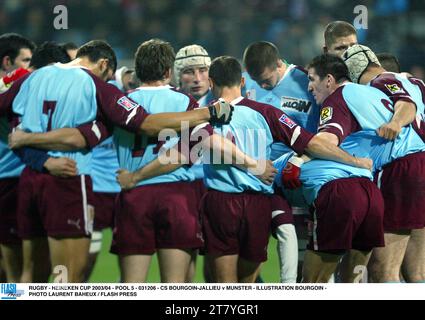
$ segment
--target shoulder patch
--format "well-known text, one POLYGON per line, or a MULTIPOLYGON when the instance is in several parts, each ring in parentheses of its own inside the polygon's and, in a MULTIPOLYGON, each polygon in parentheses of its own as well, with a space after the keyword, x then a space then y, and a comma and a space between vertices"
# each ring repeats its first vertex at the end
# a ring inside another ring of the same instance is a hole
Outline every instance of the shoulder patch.
POLYGON ((295 127, 296 126, 298 125, 286 115, 284 113, 279 119, 280 122, 287 126, 291 129, 295 127))
POLYGON ((322 109, 320 113, 320 125, 322 125, 326 123, 327 122, 332 119, 333 113, 333 107, 326 107, 322 109))
POLYGON ((401 88, 400 87, 398 84, 385 84, 385 87, 391 92, 389 93, 396 94, 402 94, 406 92, 401 88))
POLYGON ((129 97, 123 96, 117 101, 118 105, 119 105, 125 109, 125 110, 130 111, 138 107, 139 105, 128 98, 129 97))

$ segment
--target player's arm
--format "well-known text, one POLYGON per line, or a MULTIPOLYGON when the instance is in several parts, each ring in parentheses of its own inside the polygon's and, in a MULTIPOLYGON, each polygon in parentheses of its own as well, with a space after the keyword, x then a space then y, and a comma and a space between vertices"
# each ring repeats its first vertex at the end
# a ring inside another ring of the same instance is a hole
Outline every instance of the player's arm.
POLYGON ((21 130, 16 130, 9 135, 9 146, 12 150, 26 146, 47 150, 58 151, 75 151, 83 149, 91 149, 112 135, 112 128, 104 124, 104 123, 101 119, 81 125, 76 128, 66 128, 58 129, 44 133, 28 133, 21 130))
POLYGON ((191 128, 206 122, 213 124, 222 124, 230 122, 233 109, 227 102, 220 101, 206 108, 199 108, 195 110, 184 112, 150 114, 140 105, 123 94, 122 92, 112 85, 105 83, 96 77, 92 75, 92 78, 96 86, 97 93, 96 98, 99 108, 106 119, 115 125, 131 132, 143 134, 149 136, 158 136, 161 130, 166 129, 174 129, 177 133, 181 131, 183 122, 188 122, 191 128))
POLYGON ((181 167, 187 162, 187 158, 183 154, 179 152, 175 149, 169 149, 161 154, 158 156, 159 157, 142 168, 133 172, 123 169, 118 170, 117 180, 123 190, 133 189, 139 182, 175 171, 181 167), (173 151, 177 156, 176 158, 177 162, 169 163, 168 158, 169 160, 173 151))
POLYGON ((380 137, 390 140, 395 140, 401 132, 402 128, 412 123, 416 117, 417 106, 408 92, 403 86, 403 84, 392 74, 388 73, 382 75, 371 82, 372 86, 378 89, 388 96, 394 105, 394 114, 392 118, 389 122, 378 128, 377 132, 380 137))
POLYGON ((310 158, 316 158, 338 162, 357 167, 366 169, 371 170, 373 163, 371 159, 365 158, 358 158, 351 155, 338 147, 339 143, 338 137, 331 133, 317 133, 313 138, 308 144, 305 151, 310 158))
POLYGON ((385 124, 378 129, 377 132, 380 137, 390 140, 395 140, 401 132, 402 128, 410 124, 415 120, 416 116, 416 104, 412 102, 404 101, 398 101, 394 107, 394 115, 389 123, 385 124))
POLYGON ((70 177, 76 176, 78 173, 76 162, 73 160, 65 157, 55 158, 48 155, 46 151, 36 149, 28 148, 24 148, 20 149, 14 150, 15 153, 25 165, 36 171, 41 172, 47 172, 52 175, 65 178, 70 177))
POLYGON ((215 104, 205 108, 200 108, 190 111, 184 112, 151 114, 147 116, 140 126, 140 132, 149 136, 157 136, 162 129, 174 129, 177 133, 181 131, 183 121, 184 122, 188 122, 190 127, 195 127, 205 122, 220 123, 228 123, 230 119, 232 110, 230 104, 223 104, 216 102, 215 104))
POLYGON ((203 147, 212 151, 216 155, 220 155, 218 161, 225 164, 231 164, 241 169, 249 172, 258 178, 264 183, 270 185, 273 183, 277 171, 273 164, 270 160, 263 159, 257 160, 253 159, 242 151, 233 143, 228 139, 220 135, 211 132, 211 134, 208 138, 203 140, 203 147))
POLYGON ((64 128, 42 133, 28 133, 21 130, 16 130, 9 134, 9 147, 12 149, 18 149, 27 146, 46 150, 61 151, 74 151, 85 148, 87 147, 87 143, 84 137, 78 129, 74 128, 64 128))
MULTIPOLYGON (((289 189, 295 189, 301 186, 301 182, 299 179, 301 171, 301 167, 306 160, 316 158, 338 162, 357 167, 364 168, 371 170, 373 163, 370 159, 354 157, 338 147, 345 137, 356 129, 357 122, 349 117, 349 112, 340 111, 342 107, 324 112, 322 108, 319 130, 330 133, 327 136, 321 133, 314 135, 303 129, 285 115, 281 116, 269 116, 271 124, 272 133, 276 139, 283 142, 294 150, 299 155, 290 159, 282 172, 282 181, 285 187, 289 189), (309 157, 301 158, 302 154, 309 157)), ((268 112, 282 112, 278 110, 271 110, 268 112)), ((323 109, 333 108, 327 107, 323 109)))
POLYGON ((24 81, 28 78, 29 74, 22 76, 14 82, 12 86, 5 92, 0 94, 0 117, 5 116, 11 113, 12 109, 13 101, 19 92, 20 89, 24 81))
MULTIPOLYGON (((349 130, 347 130, 339 137, 330 139, 320 134, 313 135, 298 125, 280 110, 271 107, 267 116, 273 136, 276 140, 284 143, 295 151, 300 156, 305 154, 311 158, 316 158, 334 161, 357 167, 371 169, 371 159, 357 158, 352 156, 340 148, 338 146, 349 130)), ((332 133, 341 129, 341 124, 334 125, 328 122, 320 124, 325 127, 332 133)))

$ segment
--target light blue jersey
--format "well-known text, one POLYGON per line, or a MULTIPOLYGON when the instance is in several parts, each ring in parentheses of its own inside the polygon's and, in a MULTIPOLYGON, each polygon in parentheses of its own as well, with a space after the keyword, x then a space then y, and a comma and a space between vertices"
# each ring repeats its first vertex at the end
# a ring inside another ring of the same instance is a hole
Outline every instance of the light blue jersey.
MULTIPOLYGON (((300 67, 293 65, 288 65, 286 72, 276 87, 269 91, 261 88, 255 81, 250 78, 249 74, 245 72, 243 76, 246 80, 245 91, 245 95, 250 99, 271 105, 283 111, 293 120, 305 129, 313 133, 317 132, 317 125, 319 118, 319 109, 312 95, 308 90, 308 77, 306 72, 300 67)), ((272 146, 272 150, 271 159, 274 160, 291 150, 283 144, 278 143, 272 146)))
MULTIPOLYGON (((193 173, 195 175, 195 179, 198 180, 199 179, 203 179, 204 175, 202 160, 202 158, 200 158, 190 169, 193 173)), ((207 106, 215 100, 211 90, 209 90, 205 95, 198 100, 199 107, 205 107, 207 106)))
POLYGON ((121 191, 120 186, 116 180, 116 173, 119 168, 118 161, 117 152, 111 136, 96 147, 92 151, 92 169, 91 176, 93 183, 93 192, 112 193, 117 193, 121 191))
MULTIPOLYGON (((144 135, 134 134, 119 128, 115 128, 114 133, 114 141, 117 148, 119 167, 133 172, 147 165, 158 157, 159 145, 157 139, 154 140, 144 135)), ((133 100, 142 105, 149 113, 154 114, 166 112, 184 112, 198 104, 186 95, 169 86, 161 86, 159 87, 141 87, 130 93, 129 97, 133 100)), ((193 173, 187 166, 183 166, 173 172, 142 181, 137 184, 137 186, 184 181, 194 181, 195 177, 193 173)), ((163 145, 164 149, 171 149, 180 141, 179 136, 168 139, 163 145)))
MULTIPOLYGON (((338 179, 358 177, 362 177, 372 179, 372 173, 368 170, 359 168, 328 160, 313 159, 312 161, 306 163, 302 166, 300 179, 303 186, 295 191, 284 190, 285 196, 292 205, 302 206, 302 199, 300 192, 308 205, 312 204, 316 198, 321 188, 328 182, 338 179)), ((375 131, 359 131, 348 136, 340 146, 344 150, 350 154, 359 157, 371 158, 374 162, 374 171, 392 161, 391 154, 394 142, 386 140, 378 136, 375 131)), ((282 187, 281 180, 281 173, 287 162, 293 154, 289 153, 276 160, 273 165, 280 171, 275 180, 277 186, 282 187)))
POLYGON ((384 72, 371 81, 368 85, 378 89, 388 96, 395 105, 398 101, 402 100, 414 103, 416 106, 416 119, 413 124, 414 128, 425 142, 425 83, 420 79, 409 77, 409 78, 402 74, 388 72, 384 72))
MULTIPOLYGON (((116 173, 119 168, 118 162, 117 151, 111 136, 92 150, 92 169, 91 176, 93 183, 93 192, 112 193, 119 193, 121 190, 120 184, 116 181, 116 173)), ((123 87, 120 88, 118 83, 116 80, 112 80, 107 83, 114 85, 123 92, 123 87)))
POLYGON ((14 152, 9 149, 8 144, 9 124, 6 117, 1 117, 0 120, 0 179, 5 178, 11 178, 20 176, 21 173, 25 166, 15 154, 14 152))
MULTIPOLYGON (((252 79, 247 71, 243 72, 242 76, 245 80, 245 85, 242 89, 242 95, 247 98, 256 101, 264 101, 265 97, 270 94, 270 91, 268 91, 260 87, 257 83, 257 82, 252 79)), ((276 107, 280 109, 280 106, 276 106, 276 107)))
MULTIPOLYGON (((343 141, 345 136, 350 135, 353 129, 354 121, 359 126, 358 130, 367 130, 374 131, 391 120, 393 116, 393 106, 386 95, 379 90, 368 86, 360 85, 351 83, 347 83, 338 89, 329 97, 323 102, 320 124, 320 131, 330 131, 338 135, 340 140, 343 141)), ((385 156, 393 160, 403 157, 409 154, 420 152, 425 150, 425 145, 423 141, 411 125, 404 128, 394 143, 390 151, 390 154, 385 156)))
MULTIPOLYGON (((215 133, 232 140, 239 149, 249 156, 255 159, 270 159, 271 147, 273 142, 273 138, 267 121, 262 114, 246 106, 237 104, 244 99, 242 97, 232 103, 235 107, 230 125, 224 125, 219 128, 215 128, 215 133)), ((273 194, 273 188, 263 183, 256 177, 252 174, 228 164, 214 165, 213 154, 209 154, 205 151, 204 156, 204 171, 205 175, 204 182, 207 188, 229 193, 241 193, 250 191, 268 194, 273 194)))
MULTIPOLYGON (((32 73, 23 83, 19 92, 15 98, 13 104, 13 111, 22 117, 22 121, 21 125, 23 130, 30 132, 40 133, 67 127, 74 128, 94 120, 97 114, 96 87, 90 75, 80 67, 70 67, 59 64, 42 68, 32 73)), ((53 157, 67 157, 76 161, 79 174, 90 174, 91 168, 91 152, 86 151, 70 152, 57 152, 50 151, 49 155, 53 157)))

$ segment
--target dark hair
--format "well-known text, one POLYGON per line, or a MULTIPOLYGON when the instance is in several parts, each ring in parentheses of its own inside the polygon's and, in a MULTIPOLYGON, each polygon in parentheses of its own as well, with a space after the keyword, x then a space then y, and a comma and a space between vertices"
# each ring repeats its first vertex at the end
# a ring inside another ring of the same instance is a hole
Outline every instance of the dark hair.
POLYGON ((242 69, 240 64, 236 58, 228 56, 220 56, 222 57, 215 58, 212 62, 209 71, 209 76, 215 85, 219 87, 231 87, 235 86, 240 85, 242 76, 242 69))
POLYGON ((175 57, 175 52, 172 46, 168 42, 158 39, 152 39, 141 44, 138 48, 135 55, 135 69, 137 75, 141 82, 146 82, 162 80, 165 78, 167 72, 170 72, 174 65, 175 57))
POLYGON ((0 63, 4 57, 9 56, 12 62, 14 61, 19 54, 20 49, 26 48, 32 51, 36 48, 35 44, 31 41, 18 34, 14 33, 7 33, 0 36, 0 63))
POLYGON ((78 46, 73 42, 66 42, 68 43, 64 43, 60 45, 64 48, 63 49, 67 51, 68 50, 78 50, 78 46))
POLYGON ((62 46, 54 42, 44 42, 42 45, 38 46, 33 55, 30 66, 35 69, 39 69, 52 63, 60 62, 61 63, 67 63, 71 61, 71 60, 66 51, 62 46))
POLYGON ((348 68, 342 59, 338 56, 331 54, 322 54, 322 55, 315 57, 310 63, 307 68, 314 68, 317 74, 321 80, 325 78, 328 74, 332 75, 337 83, 340 83, 347 80, 350 80, 349 72, 348 68))
POLYGON ((376 55, 383 68, 387 71, 396 73, 400 73, 401 69, 400 64, 397 58, 397 57, 392 54, 388 53, 380 53, 376 55))
POLYGON ((270 68, 274 69, 277 67, 277 63, 280 58, 280 54, 278 48, 273 44, 269 42, 261 41, 250 44, 246 49, 244 53, 243 59, 245 67, 250 76, 254 78, 258 78, 262 74, 266 68, 270 68))
POLYGON ((336 21, 329 23, 326 27, 324 35, 325 39, 325 44, 328 48, 334 43, 337 38, 345 37, 353 35, 357 35, 357 32, 353 25, 347 22, 343 21, 336 21))
POLYGON ((108 59, 108 67, 115 72, 117 67, 117 59, 115 53, 112 48, 107 42, 99 40, 94 40, 85 44, 79 48, 76 57, 78 58, 83 57, 87 57, 91 62, 96 63, 100 59, 108 59))

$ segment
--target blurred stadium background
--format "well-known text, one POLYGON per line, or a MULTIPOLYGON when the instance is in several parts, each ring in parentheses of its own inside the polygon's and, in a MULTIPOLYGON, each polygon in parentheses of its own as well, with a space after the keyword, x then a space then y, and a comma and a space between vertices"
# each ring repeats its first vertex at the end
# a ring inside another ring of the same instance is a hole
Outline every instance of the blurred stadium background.
MULTIPOLYGON (((365 5, 368 10, 368 30, 359 30, 359 41, 372 47, 375 52, 389 52, 395 54, 400 60, 403 71, 408 71, 420 78, 425 78, 425 4, 423 0, 282 0, 97 0, 0 0, 0 33, 17 32, 39 44, 47 40, 61 42, 75 42, 78 46, 92 39, 106 39, 116 50, 120 64, 132 67, 132 59, 134 51, 141 42, 155 37, 170 41, 176 50, 186 45, 195 43, 204 46, 213 57, 225 54, 241 58, 245 47, 253 41, 266 40, 275 43, 279 48, 284 58, 294 64, 304 65, 313 57, 322 51, 324 27, 333 20, 345 20, 352 23, 356 16, 353 11, 356 5, 365 5), (54 15, 53 8, 57 5, 66 5, 69 15, 68 30, 55 30, 53 26, 54 15)), ((105 231, 104 245, 91 280, 93 282, 116 282, 119 278, 116 257, 108 254, 111 237, 111 231, 105 231)), ((263 277, 266 282, 278 282, 278 268, 274 239, 269 246, 269 260, 263 268, 263 277)), ((149 275, 149 282, 159 282, 159 275, 156 259, 149 275)), ((198 267, 196 281, 202 281, 201 272, 202 268, 198 267)))
POLYGON ((260 39, 270 41, 278 45, 284 58, 291 62, 302 65, 306 63, 320 51, 323 44, 323 29, 326 24, 334 20, 345 20, 353 23, 355 16, 353 10, 356 5, 364 5, 369 9, 368 30, 359 30, 359 41, 372 47, 375 52, 387 51, 399 56, 404 71, 420 69, 425 67, 425 2, 421 0, 316 0, 183 0, 0 0, 0 32, 18 32, 38 43, 48 40, 63 42, 72 41, 79 45, 92 39, 105 39, 113 45, 121 61, 131 59, 136 48, 142 41, 157 37, 171 42, 176 50, 188 44, 196 43, 205 47, 213 57, 225 54, 241 57, 244 49, 249 43, 260 39), (68 8, 69 18, 69 30, 58 30, 53 29, 53 8, 60 3, 68 8))

